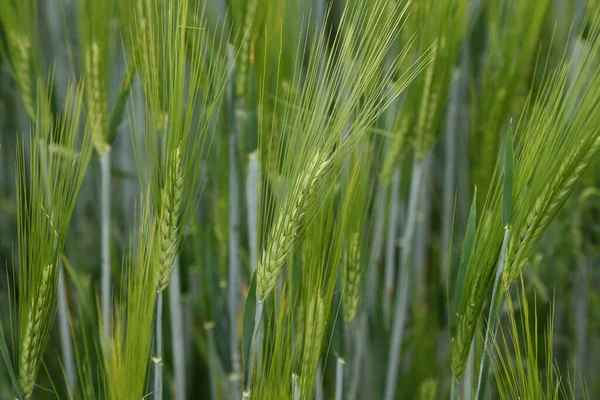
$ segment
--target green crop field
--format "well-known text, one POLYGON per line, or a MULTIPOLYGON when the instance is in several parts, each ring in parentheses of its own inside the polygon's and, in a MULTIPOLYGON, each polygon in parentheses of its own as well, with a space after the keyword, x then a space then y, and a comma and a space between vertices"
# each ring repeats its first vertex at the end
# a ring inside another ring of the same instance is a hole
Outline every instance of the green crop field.
POLYGON ((144 399, 271 400, 600 399, 600 162, 600 0, 0 0, 0 399, 140 400, 144 399))

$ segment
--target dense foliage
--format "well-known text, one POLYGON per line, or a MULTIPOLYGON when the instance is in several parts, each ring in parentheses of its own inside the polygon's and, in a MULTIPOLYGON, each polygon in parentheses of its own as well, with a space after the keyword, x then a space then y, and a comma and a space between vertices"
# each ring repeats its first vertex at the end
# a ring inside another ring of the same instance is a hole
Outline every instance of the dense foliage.
POLYGON ((551 399, 600 397, 600 284, 600 174, 600 2, 587 0, 0 0, 0 275, 0 398, 35 399, 387 399, 551 399))

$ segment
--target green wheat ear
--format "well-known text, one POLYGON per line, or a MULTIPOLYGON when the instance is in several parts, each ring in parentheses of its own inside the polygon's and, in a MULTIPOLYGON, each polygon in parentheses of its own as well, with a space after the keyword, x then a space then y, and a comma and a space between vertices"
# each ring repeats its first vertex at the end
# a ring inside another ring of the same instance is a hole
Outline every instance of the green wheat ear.
POLYGON ((37 0, 25 0, 21 1, 0 1, 0 20, 5 36, 0 45, 0 54, 7 62, 7 66, 15 82, 16 87, 28 116, 32 121, 36 121, 36 109, 38 100, 42 106, 46 100, 41 101, 37 98, 45 91, 41 89, 38 94, 37 80, 40 76, 39 54, 38 9, 37 0))
POLYGON ((88 79, 87 101, 88 107, 88 112, 92 129, 92 135, 96 150, 100 155, 109 147, 106 136, 107 118, 105 108, 106 106, 105 91, 103 87, 103 80, 100 71, 100 50, 98 44, 94 41, 86 51, 85 62, 86 72, 88 79))
MULTIPOLYGON (((563 58, 553 71, 544 71, 541 92, 529 100, 515 133, 513 201, 510 221, 514 235, 509 239, 505 269, 502 274, 503 287, 508 288, 521 272, 529 258, 539 244, 553 219, 561 209, 583 174, 600 153, 600 120, 598 112, 600 97, 600 71, 594 58, 600 49, 600 14, 588 15, 591 25, 587 28, 587 42, 579 57, 563 58)), ((495 266, 504 235, 502 217, 502 174, 497 172, 489 188, 481 222, 478 223, 474 250, 466 275, 464 287, 469 296, 462 296, 458 311, 458 325, 452 349, 452 364, 455 377, 462 375, 469 350, 487 293, 494 279, 495 266)))
MULTIPOLYGON (((141 399, 147 396, 146 385, 153 340, 154 307, 157 299, 156 281, 157 255, 160 244, 159 229, 155 226, 158 222, 151 210, 150 194, 142 195, 141 205, 136 213, 136 228, 124 260, 123 277, 125 288, 115 300, 115 310, 112 314, 110 337, 103 340, 103 350, 105 375, 105 383, 108 399, 141 399)), ((99 315, 100 323, 103 319, 99 315)))
POLYGON ((36 375, 36 364, 42 355, 43 324, 47 322, 46 319, 51 308, 51 280, 53 276, 54 265, 46 265, 43 269, 38 295, 33 301, 30 306, 23 340, 20 346, 20 352, 19 361, 20 367, 19 384, 25 398, 29 398, 33 391, 36 375))
POLYGON ((168 285, 175 263, 175 259, 178 243, 178 231, 184 180, 184 175, 182 169, 182 155, 180 149, 177 148, 172 162, 173 177, 166 182, 162 190, 162 197, 160 221, 160 246, 159 263, 158 290, 163 291, 168 285))
POLYGON ((16 190, 17 194, 18 236, 18 346, 19 384, 25 398, 29 398, 33 391, 37 375, 53 323, 56 305, 60 255, 63 251, 72 213, 93 149, 90 128, 85 129, 82 138, 79 134, 82 109, 83 85, 76 87, 71 84, 67 90, 65 114, 55 118, 50 111, 50 104, 45 99, 50 98, 51 86, 47 86, 46 91, 38 96, 37 118, 31 134, 27 158, 22 142, 18 146, 16 190))
POLYGON ((257 267, 257 294, 259 301, 263 302, 273 289, 282 272, 282 268, 286 262, 304 225, 306 213, 315 195, 326 181, 327 177, 333 166, 333 153, 317 150, 302 174, 297 179, 285 200, 284 206, 280 210, 275 224, 269 235, 267 246, 263 252, 257 267))
POLYGON ((560 166, 550 184, 546 186, 525 218, 525 221, 518 230, 518 234, 513 236, 509 243, 507 266, 503 276, 503 284, 507 287, 518 278, 527 261, 541 241, 551 222, 574 189, 576 184, 600 153, 600 135, 589 146, 583 141, 569 159, 565 160, 560 166))

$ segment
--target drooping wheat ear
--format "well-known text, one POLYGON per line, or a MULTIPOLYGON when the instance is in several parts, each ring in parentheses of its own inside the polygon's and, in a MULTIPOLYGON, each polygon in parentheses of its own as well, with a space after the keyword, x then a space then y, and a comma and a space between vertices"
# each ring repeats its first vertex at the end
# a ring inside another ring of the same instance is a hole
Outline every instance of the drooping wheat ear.
POLYGON ((88 110, 92 131, 92 137, 96 151, 100 154, 104 153, 109 146, 106 140, 105 129, 105 125, 106 116, 104 110, 105 101, 103 87, 100 72, 100 50, 96 41, 93 41, 91 45, 86 52, 85 60, 88 85, 87 98, 88 110))
POLYGON ((48 265, 44 267, 42 274, 42 279, 37 298, 31 300, 31 307, 29 310, 24 338, 21 344, 20 355, 19 383, 25 399, 31 396, 34 386, 36 375, 41 358, 40 352, 42 347, 41 338, 44 326, 47 322, 45 319, 51 307, 50 301, 51 281, 53 274, 53 265, 48 265))
POLYGON ((31 44, 28 37, 21 33, 12 30, 9 36, 13 47, 13 52, 12 56, 14 65, 14 69, 15 79, 18 90, 21 95, 24 106, 30 118, 34 119, 36 115, 35 106, 33 95, 32 82, 32 72, 30 54, 31 48, 31 44))
POLYGON ((394 171, 402 161, 407 149, 407 143, 409 128, 412 121, 411 117, 409 113, 404 113, 401 119, 397 130, 390 139, 390 146, 386 154, 381 173, 381 179, 384 184, 388 184, 394 171))
POLYGON ((343 288, 344 322, 347 324, 355 317, 358 307, 360 299, 360 281, 361 277, 360 260, 361 257, 360 240, 358 232, 354 232, 349 243, 344 255, 342 270, 343 288))
POLYGON ((174 179, 168 180, 162 190, 162 206, 160 218, 160 247, 159 262, 158 291, 162 291, 167 287, 173 270, 178 241, 178 226, 180 213, 184 179, 182 168, 182 155, 179 147, 177 147, 173 163, 174 179))
POLYGON ((257 294, 259 301, 264 301, 273 288, 282 272, 282 268, 291 252, 303 226, 307 209, 317 189, 323 182, 333 164, 333 154, 318 149, 308 165, 298 177, 293 189, 287 195, 283 206, 279 211, 276 222, 268 237, 268 241, 257 267, 258 278, 257 283, 257 294))
POLYGON ((528 213, 522 226, 518 228, 518 235, 513 235, 509 244, 507 265, 503 275, 503 283, 505 287, 509 286, 519 275, 525 264, 540 242, 550 223, 559 211, 581 177, 600 152, 600 135, 588 146, 583 142, 569 158, 562 163, 551 184, 547 186, 535 202, 533 207, 528 213))

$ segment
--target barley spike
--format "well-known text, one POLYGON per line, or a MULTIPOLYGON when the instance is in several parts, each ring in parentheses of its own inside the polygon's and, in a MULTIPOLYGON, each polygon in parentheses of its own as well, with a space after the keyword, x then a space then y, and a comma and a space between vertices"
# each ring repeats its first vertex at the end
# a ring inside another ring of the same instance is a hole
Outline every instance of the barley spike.
POLYGON ((26 35, 12 31, 10 35, 11 41, 14 45, 13 55, 14 65, 15 79, 18 90, 21 95, 24 106, 30 118, 35 119, 36 114, 33 96, 32 81, 32 74, 30 54, 31 46, 29 39, 26 35))
POLYGON ((160 245, 159 264, 158 291, 162 291, 167 287, 173 270, 178 241, 178 221, 180 214, 184 178, 182 171, 182 155, 179 147, 175 151, 174 166, 174 173, 175 177, 174 181, 167 181, 162 190, 162 207, 160 227, 160 245))
POLYGON ((503 275, 503 284, 507 287, 517 278, 529 258, 541 240, 549 225, 574 188, 575 185, 600 151, 600 135, 588 147, 583 143, 571 157, 562 163, 552 183, 546 187, 526 216, 524 224, 518 230, 519 234, 512 237, 509 246, 507 267, 503 275))
POLYGON ((47 265, 43 270, 43 275, 37 298, 33 299, 29 312, 23 341, 21 345, 20 358, 20 369, 19 384, 23 393, 24 398, 28 399, 32 394, 36 377, 37 368, 41 360, 41 334, 47 321, 45 319, 51 306, 50 301, 50 294, 51 287, 50 280, 52 279, 53 265, 47 265))
POLYGON ((267 247, 263 251, 257 267, 258 274, 257 287, 257 294, 259 301, 264 301, 273 288, 281 273, 282 268, 286 261, 302 228, 309 202, 323 182, 333 163, 333 154, 321 151, 317 151, 308 165, 298 179, 295 186, 298 190, 292 190, 290 195, 286 197, 285 203, 280 210, 275 224, 268 237, 267 247))

